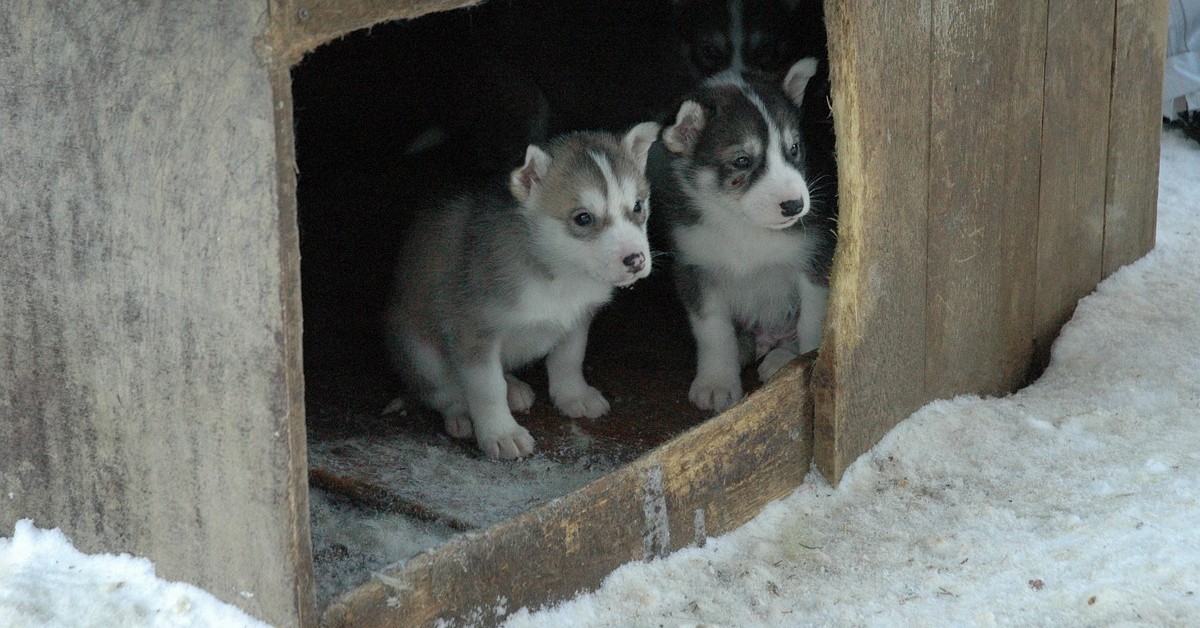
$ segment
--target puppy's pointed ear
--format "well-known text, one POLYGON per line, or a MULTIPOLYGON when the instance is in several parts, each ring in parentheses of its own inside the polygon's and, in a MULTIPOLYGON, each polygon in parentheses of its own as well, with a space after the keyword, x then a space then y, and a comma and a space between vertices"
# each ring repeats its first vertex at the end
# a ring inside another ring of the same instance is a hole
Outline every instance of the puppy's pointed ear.
POLYGON ((817 59, 808 57, 798 61, 792 65, 785 77, 783 84, 783 89, 796 106, 801 107, 803 102, 806 89, 810 79, 815 75, 818 65, 817 59))
POLYGON ((706 122, 705 114, 703 108, 694 101, 689 100, 684 102, 679 109, 675 122, 663 131, 663 143, 671 151, 677 154, 689 154, 693 151, 706 122))
POLYGON ((650 147, 657 138, 662 126, 654 122, 644 122, 635 126, 626 133, 622 140, 622 144, 625 149, 633 158, 639 170, 645 172, 650 147))
POLYGON ((530 144, 527 149, 525 161, 522 166, 512 171, 510 178, 510 192, 522 203, 526 202, 530 197, 535 186, 539 185, 547 173, 551 160, 548 154, 536 145, 530 144))

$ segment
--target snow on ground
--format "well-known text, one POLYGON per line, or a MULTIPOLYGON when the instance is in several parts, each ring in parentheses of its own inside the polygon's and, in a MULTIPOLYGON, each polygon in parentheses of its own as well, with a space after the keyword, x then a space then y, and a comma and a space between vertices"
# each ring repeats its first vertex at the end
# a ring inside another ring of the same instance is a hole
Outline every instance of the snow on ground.
POLYGON ((736 532, 654 562, 628 565, 608 576, 601 589, 539 613, 518 612, 506 626, 849 625, 1134 625, 1179 626, 1200 624, 1200 147, 1173 132, 1164 135, 1157 247, 1147 258, 1117 272, 1082 302, 1057 343, 1049 369, 1036 384, 1005 398, 966 397, 932 403, 913 415, 852 466, 836 491, 813 473, 805 486, 736 532))
POLYGON ((18 521, 12 538, 0 538, 0 627, 60 626, 108 628, 113 626, 198 627, 219 626, 233 628, 265 625, 231 606, 225 605, 208 593, 192 585, 168 582, 158 578, 150 561, 128 555, 87 555, 80 553, 59 530, 40 530, 27 520, 18 521))
MULTIPOLYGON (((1082 303, 1055 346, 1051 364, 1040 381, 1008 398, 967 397, 932 403, 901 424, 851 467, 835 491, 814 472, 804 486, 735 532, 654 562, 626 565, 607 578, 601 589, 541 612, 517 611, 508 626, 851 625, 1200 625, 1200 147, 1173 132, 1164 135, 1157 247, 1148 257, 1114 274, 1082 303)), ((261 625, 197 588, 156 579, 150 562, 127 555, 80 555, 63 535, 20 522, 10 539, 0 539, 0 626, 242 626, 261 625)), ((385 544, 395 530, 369 519, 347 528, 362 544, 385 544)), ((334 507, 328 524, 349 525, 334 507)))

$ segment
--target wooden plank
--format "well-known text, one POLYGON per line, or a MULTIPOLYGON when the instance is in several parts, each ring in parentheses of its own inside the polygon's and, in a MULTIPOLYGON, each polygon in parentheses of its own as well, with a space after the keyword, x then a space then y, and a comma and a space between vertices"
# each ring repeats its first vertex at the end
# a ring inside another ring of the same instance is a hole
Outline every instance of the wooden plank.
POLYGON ((1040 372, 1048 362, 1051 346, 1063 324, 1070 318, 1079 299, 1091 292, 1101 278, 1104 231, 1104 212, 1107 169, 1109 98, 1111 91, 1110 69, 1113 61, 1114 0, 1051 0, 1048 9, 1045 96, 1042 124, 1042 146, 1040 208, 1038 217, 1035 340, 1035 372, 1040 372))
POLYGON ((294 126, 290 68, 281 59, 270 60, 269 72, 274 114, 276 200, 278 212, 278 245, 282 326, 279 338, 282 364, 281 382, 286 403, 278 417, 278 435, 289 454, 287 461, 285 494, 287 513, 282 523, 290 528, 286 559, 292 574, 292 605, 300 625, 316 625, 317 617, 312 565, 312 550, 308 493, 307 435, 304 404, 305 399, 302 354, 302 313, 294 126))
POLYGON ((456 9, 480 4, 482 0, 272 0, 272 19, 280 26, 278 38, 274 40, 275 51, 288 63, 293 65, 306 53, 323 44, 357 30, 370 27, 381 22, 414 18, 431 13, 456 9))
POLYGON ((815 459, 821 472, 835 484, 852 461, 876 443, 887 431, 924 402, 926 267, 925 262, 928 165, 930 0, 908 0, 890 3, 886 12, 870 1, 826 2, 830 50, 839 175, 839 237, 823 347, 813 373, 815 459))
POLYGON ((930 398, 946 398, 962 393, 996 393, 1010 391, 1022 383, 1032 354, 1036 247, 1047 0, 1010 0, 983 2, 934 0, 933 22, 931 146, 929 192, 926 386, 930 398))
POLYGON ((535 608, 597 587, 604 576, 623 563, 655 557, 731 530, 753 517, 769 502, 786 495, 802 482, 811 458, 811 407, 807 394, 807 365, 797 363, 737 406, 611 474, 605 476, 575 492, 474 535, 463 536, 388 571, 329 606, 322 619, 329 626, 429 625, 440 619, 464 619, 480 623, 494 623, 521 606, 535 608))
POLYGON ((1161 97, 1169 7, 1168 0, 1117 0, 1115 48, 1117 52, 1113 61, 1103 264, 1104 276, 1141 257, 1154 247, 1157 213, 1157 193, 1161 124, 1161 97))
POLYGON ((294 210, 283 204, 276 129, 290 123, 273 112, 289 103, 273 101, 272 76, 253 45, 267 28, 267 3, 228 0, 184 5, 163 0, 127 5, 17 0, 0 7, 0 30, 7 84, 21 86, 4 96, 11 123, 0 128, 0 215, 0 410, 6 434, 0 440, 0 531, 11 530, 15 519, 30 518, 40 527, 60 527, 83 552, 126 552, 151 558, 160 577, 193 583, 277 626, 304 622, 309 575, 296 295, 294 210))

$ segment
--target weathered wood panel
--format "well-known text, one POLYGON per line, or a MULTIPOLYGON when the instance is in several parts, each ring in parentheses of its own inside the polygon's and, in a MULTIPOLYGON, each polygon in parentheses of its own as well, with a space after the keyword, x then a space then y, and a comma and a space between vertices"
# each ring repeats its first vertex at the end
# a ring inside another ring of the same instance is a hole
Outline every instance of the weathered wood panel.
POLYGON ((308 493, 308 464, 304 402, 304 374, 302 364, 302 310, 294 135, 294 126, 290 72, 287 66, 277 60, 268 65, 274 107, 276 199, 278 214, 280 293, 282 332, 280 347, 283 351, 282 391, 286 396, 284 411, 278 418, 281 427, 278 432, 290 454, 287 459, 286 478, 286 525, 290 525, 291 535, 286 559, 293 574, 293 607, 301 625, 317 624, 317 615, 314 589, 308 493))
POLYGON ((294 210, 279 201, 277 154, 276 117, 267 63, 256 55, 255 42, 268 26, 266 1, 98 3, 15 0, 0 5, 0 95, 5 121, 0 127, 0 380, 0 535, 22 517, 42 527, 61 527, 84 552, 125 552, 150 557, 163 577, 192 582, 278 626, 300 624, 310 611, 307 512, 295 280, 283 268, 295 264, 294 210))
POLYGON ((1157 193, 1161 124, 1161 97, 1169 7, 1168 0, 1117 0, 1115 50, 1112 72, 1112 92, 1110 120, 1103 265, 1104 276, 1141 257, 1154 247, 1157 212, 1157 193))
POLYGON ((1012 390, 1023 381, 1032 352, 1035 266, 1047 9, 1046 0, 999 0, 987 2, 933 1, 931 140, 929 195, 926 385, 929 398, 946 398, 962 393, 994 393, 1012 390))
POLYGON ((357 589, 329 607, 322 618, 330 626, 428 626, 440 618, 466 618, 482 624, 499 622, 505 614, 523 606, 536 607, 595 588, 610 571, 627 562, 655 557, 729 531, 756 515, 766 504, 789 493, 802 482, 811 458, 811 407, 807 393, 807 364, 790 367, 748 400, 635 461, 573 493, 479 533, 461 536, 440 548, 413 558, 357 589))
POLYGON ((366 28, 385 21, 414 18, 430 13, 461 8, 479 4, 482 0, 273 0, 273 20, 281 36, 276 42, 277 49, 284 60, 290 64, 297 62, 306 53, 321 45, 355 30, 366 28))
POLYGON ((876 443, 889 429, 924 403, 927 200, 930 92, 930 0, 909 0, 889 4, 886 12, 870 1, 826 2, 839 165, 839 241, 822 351, 813 372, 815 460, 823 473, 836 483, 849 463, 876 443))
POLYGON ((1115 0, 1050 0, 1048 16, 1044 110, 1042 120, 1042 143, 1040 211, 1038 216, 1035 333, 1035 369, 1039 371, 1048 363, 1051 346, 1061 328, 1073 314, 1077 301, 1092 291, 1101 278, 1104 231, 1104 197, 1107 173, 1108 124, 1115 11, 1115 0))

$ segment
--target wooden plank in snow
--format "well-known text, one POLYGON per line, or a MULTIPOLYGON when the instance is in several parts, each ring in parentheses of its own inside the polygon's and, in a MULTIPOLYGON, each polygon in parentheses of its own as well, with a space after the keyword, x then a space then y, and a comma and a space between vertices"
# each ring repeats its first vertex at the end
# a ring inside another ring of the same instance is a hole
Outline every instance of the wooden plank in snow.
POLYGON ((928 216, 928 270, 926 344, 926 391, 929 398, 947 398, 962 393, 999 393, 1013 390, 1023 382, 1032 353, 1036 248, 1047 8, 1046 0, 1016 0, 997 2, 963 2, 955 0, 934 0, 928 216))
POLYGON ((839 241, 823 346, 813 374, 815 460, 824 474, 836 483, 846 466, 924 402, 926 267, 926 217, 928 169, 930 0, 905 0, 882 11, 874 3, 855 1, 827 3, 835 120, 838 143, 840 204, 839 241))
POLYGON ((1050 348, 1061 327, 1070 318, 1079 299, 1091 292, 1101 278, 1104 231, 1104 196, 1107 173, 1109 96, 1111 92, 1110 70, 1113 59, 1114 0, 1051 0, 1049 5, 1044 108, 1042 122, 1041 192, 1038 220, 1035 331, 1035 367, 1039 372, 1049 360, 1050 348))
POLYGON ((1157 191, 1161 126, 1161 96, 1167 32, 1169 0, 1117 0, 1115 50, 1112 79, 1103 269, 1104 276, 1141 257, 1154 247, 1157 212, 1157 191))

